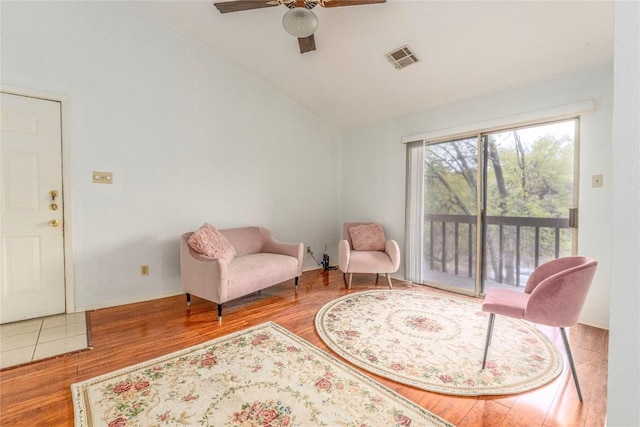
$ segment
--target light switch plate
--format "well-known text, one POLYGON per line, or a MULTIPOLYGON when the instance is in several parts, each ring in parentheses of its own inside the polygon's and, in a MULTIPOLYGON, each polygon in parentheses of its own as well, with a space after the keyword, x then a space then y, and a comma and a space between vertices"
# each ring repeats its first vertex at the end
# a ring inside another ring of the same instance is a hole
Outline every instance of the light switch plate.
POLYGON ((93 174, 93 183, 112 184, 113 180, 113 173, 109 172, 104 172, 94 171, 93 174))

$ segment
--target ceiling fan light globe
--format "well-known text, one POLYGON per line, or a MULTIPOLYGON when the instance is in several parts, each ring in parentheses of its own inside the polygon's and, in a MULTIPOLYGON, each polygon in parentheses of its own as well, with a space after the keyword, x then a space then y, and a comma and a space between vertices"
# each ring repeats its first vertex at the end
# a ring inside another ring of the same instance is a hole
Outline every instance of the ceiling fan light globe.
POLYGON ((311 36, 316 30, 318 26, 318 20, 315 14, 311 10, 300 7, 296 7, 288 10, 283 17, 282 22, 285 31, 291 35, 298 38, 305 38, 311 36))

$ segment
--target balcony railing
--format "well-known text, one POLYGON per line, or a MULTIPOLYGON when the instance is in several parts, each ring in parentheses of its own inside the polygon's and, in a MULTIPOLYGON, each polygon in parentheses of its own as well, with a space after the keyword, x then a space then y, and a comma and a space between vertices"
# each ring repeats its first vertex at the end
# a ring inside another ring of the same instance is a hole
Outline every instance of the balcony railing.
MULTIPOLYGON (((485 259, 489 260, 496 273, 492 280, 503 284, 508 264, 513 284, 519 287, 521 280, 523 257, 528 260, 527 266, 533 261, 533 269, 539 265, 541 258, 557 258, 563 255, 562 231, 570 228, 568 218, 544 218, 487 216, 487 249, 485 259)), ((465 274, 472 277, 475 266, 475 237, 477 216, 468 215, 425 214, 425 232, 428 239, 425 247, 429 270, 458 275, 465 274)))

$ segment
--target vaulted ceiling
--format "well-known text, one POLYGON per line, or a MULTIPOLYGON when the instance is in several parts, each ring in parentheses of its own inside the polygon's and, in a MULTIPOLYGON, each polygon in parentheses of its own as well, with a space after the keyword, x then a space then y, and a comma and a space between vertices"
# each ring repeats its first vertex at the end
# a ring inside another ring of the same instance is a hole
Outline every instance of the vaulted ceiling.
POLYGON ((340 129, 344 130, 386 121, 457 101, 609 63, 613 60, 613 1, 486 1, 482 0, 456 1, 389 0, 382 4, 313 9, 320 22, 315 35, 317 50, 300 55, 297 40, 282 29, 282 17, 287 10, 284 6, 221 14, 213 5, 213 0, 198 1, 135 1, 136 5, 147 10, 181 32, 188 35, 340 129), (397 71, 385 58, 385 53, 408 44, 420 61, 397 71))

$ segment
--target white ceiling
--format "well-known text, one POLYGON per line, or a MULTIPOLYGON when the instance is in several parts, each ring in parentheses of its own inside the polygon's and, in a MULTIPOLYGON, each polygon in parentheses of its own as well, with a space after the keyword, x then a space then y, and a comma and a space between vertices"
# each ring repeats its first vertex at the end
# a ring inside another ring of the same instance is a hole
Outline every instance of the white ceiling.
POLYGON ((457 101, 611 62, 613 58, 613 1, 445 1, 389 0, 383 4, 329 8, 316 7, 314 11, 319 18, 319 27, 315 34, 316 51, 300 55, 296 39, 282 30, 281 19, 286 10, 285 6, 222 14, 213 6, 214 0, 199 1, 136 1, 137 5, 149 11, 180 31, 194 38, 338 128, 344 130, 382 122, 457 101), (384 58, 385 54, 407 43, 421 61, 398 71, 384 58))

